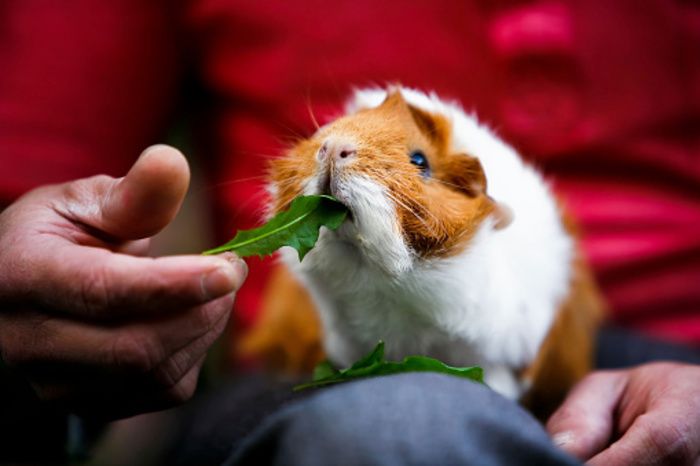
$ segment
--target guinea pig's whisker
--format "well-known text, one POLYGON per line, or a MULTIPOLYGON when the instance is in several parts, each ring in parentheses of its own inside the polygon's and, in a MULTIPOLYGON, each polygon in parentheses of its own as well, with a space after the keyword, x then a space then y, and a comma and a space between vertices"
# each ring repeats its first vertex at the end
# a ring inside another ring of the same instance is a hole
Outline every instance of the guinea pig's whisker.
POLYGON ((224 181, 217 183, 208 183, 200 189, 202 191, 208 191, 237 184, 240 183, 259 180, 264 181, 266 180, 266 176, 253 176, 255 177, 244 178, 226 181, 224 181))
MULTIPOLYGON (((424 213, 428 215, 433 221, 435 225, 439 225, 441 222, 439 218, 433 213, 428 209, 424 209, 424 213)), ((405 208, 410 211, 424 222, 424 225, 428 226, 424 218, 419 215, 414 208, 409 208, 405 203, 401 202, 401 205, 405 208)), ((399 202, 399 200, 396 195, 393 195, 393 199, 399 202)), ((409 188, 411 187, 406 186, 409 188)))
MULTIPOLYGON (((461 186, 439 178, 432 177, 427 181, 438 183, 448 187, 454 188, 459 191, 460 191, 464 188, 461 186)), ((392 169, 392 175, 397 176, 399 175, 408 177, 413 176, 420 176, 414 171, 410 170, 392 169)), ((381 175, 382 173, 376 170, 375 171, 376 174, 381 175)), ((400 183, 402 182, 394 179, 392 181, 400 183)))
POLYGON ((275 186, 279 189, 285 189, 289 187, 300 186, 304 184, 304 180, 297 177, 292 177, 279 181, 275 182, 275 186))
MULTIPOLYGON (((291 134, 284 137, 288 138, 292 143, 300 142, 299 141, 307 139, 309 137, 308 133, 307 135, 302 134, 303 129, 294 128, 280 121, 273 123, 278 127, 283 129, 291 134)), ((277 137, 278 141, 282 138, 277 137)))
POLYGON ((429 227, 427 221, 422 217, 413 209, 400 200, 395 196, 391 193, 387 193, 388 197, 394 202, 401 206, 410 213, 414 216, 427 228, 429 227))
MULTIPOLYGON (((395 193, 387 192, 387 196, 393 201, 417 218, 426 228, 430 228, 430 226, 426 220, 415 209, 410 207, 407 203, 400 199, 395 193)), ((411 184, 405 181, 392 178, 392 184, 394 188, 404 188, 405 191, 411 192, 412 188, 411 184)), ((367 172, 372 175, 383 178, 386 177, 386 171, 383 171, 375 169, 369 169, 367 172)), ((433 214, 426 209, 426 213, 431 216, 435 224, 440 224, 439 219, 433 214)), ((394 171, 391 173, 400 175, 405 174, 414 174, 411 172, 400 170, 398 171, 394 171)))
POLYGON ((279 189, 284 189, 288 187, 293 186, 299 183, 298 180, 294 179, 295 178, 291 178, 280 182, 275 183, 275 186, 279 189))
POLYGON ((316 130, 320 130, 320 126, 313 111, 313 108, 311 104, 310 100, 307 95, 307 100, 306 105, 309 116, 316 130))

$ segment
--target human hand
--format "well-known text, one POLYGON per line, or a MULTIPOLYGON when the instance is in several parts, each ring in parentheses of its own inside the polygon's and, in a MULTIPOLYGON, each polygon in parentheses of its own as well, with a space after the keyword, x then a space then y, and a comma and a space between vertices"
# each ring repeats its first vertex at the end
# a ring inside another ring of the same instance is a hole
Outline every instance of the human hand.
POLYGON ((149 238, 168 224, 179 210, 189 183, 189 167, 181 153, 164 145, 147 149, 123 179, 99 176, 32 190, 0 214, 0 354, 5 363, 26 377, 41 400, 55 401, 81 414, 103 418, 114 418, 162 408, 184 401, 192 395, 206 351, 225 328, 236 291, 245 279, 246 265, 232 254, 210 257, 196 255, 156 258, 139 257, 147 252, 149 238))
POLYGON ((555 443, 568 452, 592 465, 601 466, 633 465, 637 466, 656 465, 700 465, 700 366, 675 363, 652 363, 625 370, 595 372, 588 376, 575 387, 562 405, 547 422, 547 429, 555 443))

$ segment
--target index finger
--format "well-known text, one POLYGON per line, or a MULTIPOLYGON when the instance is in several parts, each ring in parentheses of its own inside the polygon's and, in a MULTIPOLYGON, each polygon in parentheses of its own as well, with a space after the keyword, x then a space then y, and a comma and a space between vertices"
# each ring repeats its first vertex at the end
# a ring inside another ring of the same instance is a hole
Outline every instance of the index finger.
POLYGON ((576 385, 561 406, 550 418, 547 423, 546 428, 552 437, 554 443, 561 448, 580 459, 587 459, 603 449, 608 443, 613 433, 613 418, 616 406, 624 388, 624 378, 621 373, 612 371, 605 372, 601 371, 589 375, 576 385))
POLYGON ((687 427, 687 413, 682 412, 666 413, 663 417, 657 414, 649 413, 637 417, 629 429, 622 437, 607 448, 592 458, 587 464, 594 466, 618 466, 629 465, 642 466, 665 465, 692 465, 697 460, 700 449, 700 442, 687 427))
POLYGON ((103 249, 70 244, 61 246, 44 254, 37 254, 41 259, 40 263, 29 264, 29 300, 44 306, 78 316, 100 319, 118 318, 133 315, 141 317, 145 314, 166 310, 184 309, 213 300, 237 290, 242 284, 247 273, 245 263, 232 254, 211 257, 199 256, 174 256, 158 258, 137 257, 115 253, 103 249))

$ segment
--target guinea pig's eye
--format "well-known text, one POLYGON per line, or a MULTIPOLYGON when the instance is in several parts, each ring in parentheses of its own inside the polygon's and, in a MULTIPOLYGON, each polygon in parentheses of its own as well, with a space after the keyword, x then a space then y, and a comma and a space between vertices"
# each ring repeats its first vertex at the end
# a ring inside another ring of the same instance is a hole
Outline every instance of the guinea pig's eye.
POLYGON ((430 176, 430 169, 427 157, 423 152, 419 151, 413 151, 410 156, 410 162, 421 170, 423 176, 426 177, 430 176))

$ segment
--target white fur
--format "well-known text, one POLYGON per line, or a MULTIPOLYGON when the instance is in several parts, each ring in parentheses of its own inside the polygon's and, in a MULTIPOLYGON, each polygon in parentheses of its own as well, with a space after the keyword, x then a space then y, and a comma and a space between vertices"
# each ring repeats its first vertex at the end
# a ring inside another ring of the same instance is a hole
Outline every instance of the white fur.
MULTIPOLYGON (((541 176, 522 162, 514 150, 454 104, 414 90, 401 89, 404 98, 412 105, 443 116, 451 122, 453 135, 452 150, 478 157, 486 174, 489 195, 512 210, 515 220, 505 229, 497 230, 491 217, 484 222, 466 250, 453 258, 425 260, 418 258, 403 241, 392 201, 380 184, 367 178, 338 176, 332 192, 352 209, 356 221, 345 223, 338 232, 323 231, 316 246, 300 265, 295 252, 283 251, 284 260, 308 287, 318 307, 323 325, 326 351, 336 363, 348 365, 368 351, 381 339, 385 341, 388 358, 398 359, 411 354, 431 355, 454 365, 484 365, 487 384, 513 399, 521 394, 525 382, 517 379, 517 372, 533 360, 569 287, 573 245, 563 228, 555 201, 541 176)), ((347 107, 348 112, 379 106, 386 96, 386 90, 373 89, 357 91, 347 107)), ((319 172, 329 169, 319 160, 319 171, 308 179, 306 194, 317 192, 319 172)))

